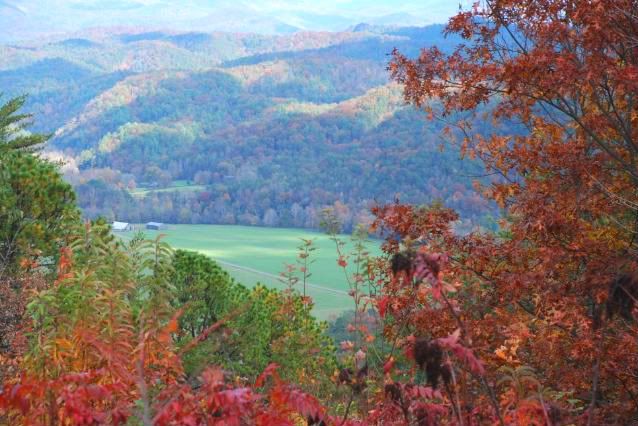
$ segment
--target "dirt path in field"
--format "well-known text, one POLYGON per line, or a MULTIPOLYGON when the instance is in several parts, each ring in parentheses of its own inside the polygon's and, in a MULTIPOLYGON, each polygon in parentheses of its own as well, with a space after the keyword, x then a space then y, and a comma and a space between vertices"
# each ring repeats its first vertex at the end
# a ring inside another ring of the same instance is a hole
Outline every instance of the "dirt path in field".
MULTIPOLYGON (((263 276, 271 278, 279 281, 281 277, 277 275, 257 270, 252 268, 246 267, 216 259, 214 260, 223 266, 224 266, 263 276)), ((347 292, 330 288, 323 286, 306 282, 306 287, 345 296, 349 296, 347 292)))

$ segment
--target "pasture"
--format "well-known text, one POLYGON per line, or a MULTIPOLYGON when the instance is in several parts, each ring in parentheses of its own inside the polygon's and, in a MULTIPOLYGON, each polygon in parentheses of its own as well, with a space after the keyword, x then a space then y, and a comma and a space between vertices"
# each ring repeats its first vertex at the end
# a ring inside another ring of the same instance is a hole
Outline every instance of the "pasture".
MULTIPOLYGON (((175 248, 197 251, 207 255, 219 262, 236 280, 248 286, 252 286, 259 282, 267 286, 282 289, 286 287, 279 279, 279 273, 285 270, 287 264, 295 264, 298 250, 302 238, 314 240, 313 245, 316 249, 311 256, 314 261, 309 268, 311 275, 306 292, 315 302, 314 314, 321 319, 332 319, 342 311, 353 308, 352 299, 347 295, 348 287, 343 270, 337 264, 337 256, 334 242, 326 235, 319 232, 306 230, 226 225, 166 225, 166 229, 154 231, 144 229, 142 225, 136 225, 136 230, 142 228, 147 238, 154 238, 161 234, 165 234, 165 240, 175 248)), ((366 245, 372 255, 380 255, 379 241, 370 240, 366 245)), ((341 235, 342 240, 347 242, 344 251, 351 252, 352 246, 349 235, 341 235)), ((124 239, 131 238, 133 232, 116 233, 124 239)), ((302 290, 300 282, 296 288, 302 290)))
POLYGON ((154 193, 167 192, 199 192, 205 190, 207 186, 201 185, 192 184, 184 180, 176 180, 178 181, 173 181, 171 185, 163 188, 157 187, 153 188, 141 186, 129 191, 130 194, 135 197, 143 197, 150 194, 154 193))

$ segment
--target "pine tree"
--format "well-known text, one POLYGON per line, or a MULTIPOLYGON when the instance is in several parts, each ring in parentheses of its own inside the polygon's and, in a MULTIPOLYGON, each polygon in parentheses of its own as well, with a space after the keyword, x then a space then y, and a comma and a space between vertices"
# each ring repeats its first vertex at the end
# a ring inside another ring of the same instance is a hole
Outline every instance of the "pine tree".
MULTIPOLYGON (((20 96, 11 99, 0 107, 0 153, 12 150, 16 150, 32 152, 38 150, 50 137, 50 135, 31 133, 26 130, 32 125, 31 114, 23 114, 18 112, 25 104, 27 96, 20 96)), ((0 98, 2 97, 2 93, 0 93, 0 98)))

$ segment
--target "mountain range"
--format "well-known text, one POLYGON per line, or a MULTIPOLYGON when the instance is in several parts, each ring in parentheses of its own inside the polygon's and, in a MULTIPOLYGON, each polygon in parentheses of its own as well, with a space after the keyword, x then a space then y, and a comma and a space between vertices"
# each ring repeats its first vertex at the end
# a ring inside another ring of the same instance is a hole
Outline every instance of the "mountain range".
MULTIPOLYGON (((443 25, 398 28, 367 24, 341 32, 297 32, 286 35, 265 35, 219 32, 146 31, 123 28, 97 29, 66 36, 0 46, 0 91, 9 96, 30 93, 27 109, 36 115, 34 130, 55 134, 45 154, 63 161, 66 177, 75 185, 84 214, 134 222, 153 220, 176 223, 234 223, 317 228, 322 208, 334 207, 347 229, 368 218, 370 205, 399 199, 416 204, 440 200, 462 212, 466 225, 484 223, 493 210, 473 188, 474 177, 483 174, 480 163, 461 159, 458 150, 440 150, 443 124, 425 120, 424 114, 404 104, 401 88, 390 81, 387 66, 390 52, 395 48, 411 56, 417 55, 422 47, 436 44, 441 50, 450 50, 459 40, 442 36, 443 25)), ((476 125, 490 131, 487 122, 476 125)))
POLYGON ((408 0, 399 4, 388 0, 328 0, 320 1, 288 0, 266 0, 258 2, 238 0, 83 0, 0 0, 0 24, 4 30, 0 33, 0 42, 14 42, 80 31, 87 28, 100 28, 118 26, 125 22, 128 27, 143 28, 147 31, 169 28, 173 30, 243 32, 266 34, 287 34, 300 31, 343 31, 361 22, 379 25, 421 25, 444 22, 453 13, 458 5, 442 0, 431 1, 427 7, 420 2, 408 0))

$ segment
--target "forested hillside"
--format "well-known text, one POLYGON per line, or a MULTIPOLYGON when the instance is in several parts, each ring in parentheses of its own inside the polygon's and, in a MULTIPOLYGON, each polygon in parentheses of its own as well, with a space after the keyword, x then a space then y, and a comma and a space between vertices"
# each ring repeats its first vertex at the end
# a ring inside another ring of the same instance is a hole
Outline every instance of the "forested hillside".
POLYGON ((461 211, 466 224, 489 223, 490 206, 472 188, 472 180, 483 173, 480 164, 459 161, 458 150, 439 151, 441 125, 423 120, 423 114, 405 106, 400 88, 390 83, 387 68, 388 56, 395 47, 412 56, 422 47, 434 44, 449 50, 459 39, 444 39, 441 26, 395 29, 360 24, 351 33, 298 33, 286 36, 247 35, 223 33, 129 32, 125 30, 89 31, 66 38, 2 47, 0 91, 12 96, 30 92, 26 110, 45 117, 35 130, 55 133, 47 154, 66 163, 66 178, 75 186, 83 213, 88 217, 102 216, 134 222, 153 220, 176 223, 213 223, 308 227, 318 227, 320 210, 329 205, 336 208, 346 229, 366 219, 371 205, 400 199, 414 204, 439 200, 461 211))

